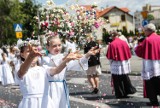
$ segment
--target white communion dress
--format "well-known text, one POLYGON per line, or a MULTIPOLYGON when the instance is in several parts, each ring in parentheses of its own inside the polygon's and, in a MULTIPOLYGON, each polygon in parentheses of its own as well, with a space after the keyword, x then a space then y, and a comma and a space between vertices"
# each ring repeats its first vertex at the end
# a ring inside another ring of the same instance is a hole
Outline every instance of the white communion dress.
MULTIPOLYGON (((16 76, 19 82, 20 88, 21 94, 22 92, 23 97, 22 101, 20 103, 18 108, 54 108, 54 105, 53 105, 51 100, 46 100, 48 101, 48 105, 45 105, 49 107, 43 107, 41 106, 42 102, 43 95, 44 97, 48 97, 49 96, 44 96, 45 94, 44 95, 45 86, 48 85, 48 78, 49 74, 48 73, 48 69, 43 68, 45 67, 36 66, 36 67, 29 68, 28 72, 22 77, 24 78, 19 78, 17 74, 16 76)), ((48 99, 50 99, 49 97, 48 99)))
POLYGON ((6 57, 6 61, 2 61, 2 68, 1 66, 2 70, 1 75, 2 81, 2 85, 14 84, 14 79, 11 71, 11 67, 9 65, 10 60, 7 58, 6 57))
MULTIPOLYGON (((45 87, 45 92, 49 92, 47 93, 44 94, 49 94, 55 106, 55 108, 70 108, 69 98, 69 94, 66 82, 66 72, 70 70, 79 71, 83 71, 88 69, 88 58, 83 57, 79 60, 74 60, 70 61, 67 65, 60 73, 53 76, 54 77, 49 77, 49 86, 45 87)), ((48 57, 44 58, 44 66, 47 66, 51 67, 49 66, 55 67, 59 65, 62 61, 62 60, 64 57, 62 54, 54 55, 49 54, 48 57)), ((47 102, 47 98, 45 96, 44 100, 46 100, 46 101, 43 101, 42 106, 43 108, 47 108, 46 105, 47 102)))

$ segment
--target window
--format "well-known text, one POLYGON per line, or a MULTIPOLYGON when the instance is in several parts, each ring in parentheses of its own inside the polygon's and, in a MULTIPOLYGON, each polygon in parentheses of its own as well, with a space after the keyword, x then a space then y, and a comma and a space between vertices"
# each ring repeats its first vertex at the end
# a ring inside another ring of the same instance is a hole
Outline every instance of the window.
POLYGON ((103 17, 107 20, 109 20, 109 17, 107 16, 103 17))
POLYGON ((125 21, 126 20, 125 15, 121 15, 121 21, 125 21))
POLYGON ((103 17, 106 19, 107 23, 109 23, 109 17, 107 16, 103 17))

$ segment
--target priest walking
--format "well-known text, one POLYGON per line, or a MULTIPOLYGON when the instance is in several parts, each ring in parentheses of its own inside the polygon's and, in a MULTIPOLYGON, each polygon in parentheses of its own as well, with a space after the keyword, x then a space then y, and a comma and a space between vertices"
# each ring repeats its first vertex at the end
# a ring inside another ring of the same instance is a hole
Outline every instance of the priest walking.
POLYGON ((119 35, 115 30, 112 34, 113 41, 109 44, 108 50, 106 56, 110 61, 110 67, 112 76, 112 80, 115 92, 116 99, 117 98, 125 98, 129 97, 126 95, 130 94, 134 94, 136 91, 136 90, 132 85, 130 79, 128 75, 131 71, 130 64, 131 53, 129 47, 126 42, 122 40, 118 37, 119 35))
POLYGON ((152 106, 159 106, 158 99, 157 100, 157 95, 160 95, 160 36, 155 33, 156 29, 155 25, 151 23, 144 27, 144 31, 146 38, 143 42, 139 43, 139 44, 136 48, 135 52, 137 56, 142 58, 143 60, 143 66, 141 75, 144 81, 144 89, 145 97, 149 98, 150 102, 151 103, 147 103, 147 105, 152 106))

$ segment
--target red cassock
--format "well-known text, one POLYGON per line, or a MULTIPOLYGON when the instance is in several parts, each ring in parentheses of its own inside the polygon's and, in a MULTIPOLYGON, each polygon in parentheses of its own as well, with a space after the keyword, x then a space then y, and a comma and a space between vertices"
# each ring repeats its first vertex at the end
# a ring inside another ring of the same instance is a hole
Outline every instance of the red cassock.
POLYGON ((131 58, 131 54, 130 49, 126 42, 118 38, 114 38, 116 39, 112 41, 109 45, 106 56, 109 60, 110 59, 117 61, 120 61, 127 60, 131 58))
POLYGON ((137 56, 143 58, 143 59, 152 60, 160 60, 160 36, 155 33, 153 33, 148 37, 141 43, 136 47, 135 52, 137 56))

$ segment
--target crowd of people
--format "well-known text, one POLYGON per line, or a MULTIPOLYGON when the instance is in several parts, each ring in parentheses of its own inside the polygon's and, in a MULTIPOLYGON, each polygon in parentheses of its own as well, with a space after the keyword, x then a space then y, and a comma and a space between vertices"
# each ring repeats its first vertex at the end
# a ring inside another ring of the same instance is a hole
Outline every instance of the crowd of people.
MULTIPOLYGON (((47 52, 41 52, 43 51, 40 45, 39 41, 33 40, 23 41, 19 41, 16 46, 11 46, 8 50, 5 46, 0 49, 0 81, 4 87, 11 84, 18 85, 23 96, 22 100, 19 105, 19 108, 70 108, 69 96, 69 92, 67 88, 66 77, 66 71, 86 71, 86 74, 88 81, 92 87, 92 93, 97 94, 99 91, 99 77, 101 74, 101 66, 100 59, 101 47, 100 42, 95 41, 93 35, 88 33, 86 42, 84 45, 84 54, 80 53, 76 48, 77 46, 74 39, 68 39, 63 43, 58 36, 51 36, 47 38, 46 46, 47 52), (62 53, 62 43, 64 48, 64 53, 62 53)), ((128 98, 128 94, 133 94, 137 92, 134 86, 133 86, 129 77, 129 73, 131 72, 130 59, 133 53, 139 57, 141 57, 143 61, 143 69, 141 75, 144 81, 144 97, 149 98, 150 102, 146 105, 155 106, 159 106, 158 100, 157 96, 160 95, 160 45, 159 47, 160 40, 160 36, 156 34, 156 30, 155 25, 150 23, 144 27, 144 31, 146 38, 140 40, 136 40, 134 47, 131 48, 130 41, 128 41, 124 35, 120 32, 115 31, 111 32, 110 36, 106 42, 107 51, 106 52, 106 57, 109 61, 110 65, 110 70, 112 78, 111 82, 112 82, 115 93, 115 98, 128 98)))

